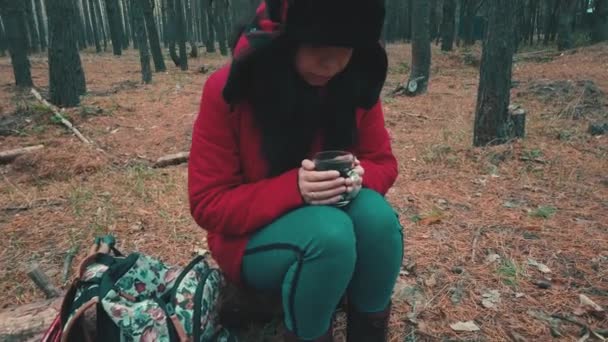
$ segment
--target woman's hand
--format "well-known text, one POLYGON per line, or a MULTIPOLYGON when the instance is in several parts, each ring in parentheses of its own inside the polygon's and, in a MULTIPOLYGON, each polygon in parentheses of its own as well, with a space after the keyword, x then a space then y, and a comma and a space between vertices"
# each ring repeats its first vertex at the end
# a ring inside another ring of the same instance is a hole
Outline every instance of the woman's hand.
POLYGON ((299 171, 299 176, 298 183, 301 195, 305 202, 312 205, 330 205, 338 203, 343 199, 343 195, 347 190, 346 179, 340 176, 339 171, 315 171, 315 163, 307 159, 302 162, 302 166, 299 171))
POLYGON ((346 187, 346 191, 350 200, 356 197, 362 186, 363 176, 365 172, 358 159, 355 159, 355 168, 352 170, 353 174, 352 176, 347 178, 345 183, 346 187))

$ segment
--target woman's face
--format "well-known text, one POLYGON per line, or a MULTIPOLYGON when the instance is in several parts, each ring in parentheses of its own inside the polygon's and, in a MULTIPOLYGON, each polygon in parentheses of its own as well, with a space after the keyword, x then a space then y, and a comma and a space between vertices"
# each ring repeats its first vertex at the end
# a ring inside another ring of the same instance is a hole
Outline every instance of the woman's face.
POLYGON ((352 48, 327 46, 321 47, 308 46, 304 45, 299 47, 296 53, 295 61, 296 69, 303 79, 312 86, 323 86, 331 80, 336 75, 344 70, 348 64, 351 58, 353 50, 352 48))

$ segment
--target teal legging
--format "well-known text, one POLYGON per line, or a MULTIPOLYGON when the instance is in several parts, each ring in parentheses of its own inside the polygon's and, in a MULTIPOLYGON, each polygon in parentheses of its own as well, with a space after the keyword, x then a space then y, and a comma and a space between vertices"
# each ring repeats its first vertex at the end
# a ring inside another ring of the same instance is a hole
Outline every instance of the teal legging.
POLYGON ((402 229, 395 212, 379 193, 363 188, 356 199, 343 209, 327 206, 306 206, 293 211, 281 217, 255 234, 248 244, 243 263, 242 272, 245 283, 256 290, 281 293, 286 327, 302 339, 316 339, 329 330, 332 316, 342 296, 347 293, 349 302, 358 312, 371 313, 385 310, 389 303, 391 294, 399 272, 403 256, 403 240, 402 229))

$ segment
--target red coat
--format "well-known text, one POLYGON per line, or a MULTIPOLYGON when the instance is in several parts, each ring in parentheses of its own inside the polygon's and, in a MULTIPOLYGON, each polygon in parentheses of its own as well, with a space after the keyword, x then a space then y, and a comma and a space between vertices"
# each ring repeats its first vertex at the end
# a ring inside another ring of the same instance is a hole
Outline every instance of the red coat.
MULTIPOLYGON (((188 172, 188 190, 191 213, 195 221, 208 232, 208 243, 214 258, 231 281, 239 283, 243 255, 250 236, 286 213, 304 205, 298 189, 298 169, 294 169, 274 178, 267 178, 268 166, 262 154, 260 133, 254 124, 251 109, 243 105, 237 106, 232 113, 221 95, 229 73, 229 65, 211 74, 204 87, 198 116, 194 124, 188 172)), ((365 172, 362 185, 384 195, 395 181, 398 171, 396 159, 392 153, 389 136, 385 128, 381 101, 369 110, 357 109, 356 118, 359 135, 359 143, 351 149, 361 162, 365 172)), ((310 150, 310 156, 318 151, 323 137, 318 137, 310 150)))

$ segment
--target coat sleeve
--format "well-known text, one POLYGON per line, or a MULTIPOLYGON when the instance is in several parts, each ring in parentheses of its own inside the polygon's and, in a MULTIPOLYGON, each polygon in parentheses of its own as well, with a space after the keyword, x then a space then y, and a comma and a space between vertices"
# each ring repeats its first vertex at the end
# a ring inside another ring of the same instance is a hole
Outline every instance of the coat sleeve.
POLYGON ((298 169, 293 169, 279 176, 252 183, 245 183, 241 170, 237 133, 232 122, 234 118, 222 96, 225 79, 222 75, 214 74, 209 78, 204 87, 199 112, 193 128, 191 149, 188 170, 188 191, 191 214, 198 225, 209 231, 225 235, 237 236, 247 234, 257 230, 270 223, 283 214, 302 205, 302 199, 297 185, 298 169))
POLYGON ((398 164, 396 159, 392 152, 391 141, 385 125, 381 101, 379 101, 376 105, 362 115, 359 125, 359 141, 356 150, 357 156, 365 170, 365 174, 363 178, 363 186, 376 191, 383 195, 385 195, 395 182, 398 175, 398 164))

